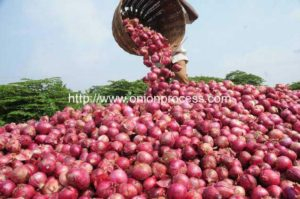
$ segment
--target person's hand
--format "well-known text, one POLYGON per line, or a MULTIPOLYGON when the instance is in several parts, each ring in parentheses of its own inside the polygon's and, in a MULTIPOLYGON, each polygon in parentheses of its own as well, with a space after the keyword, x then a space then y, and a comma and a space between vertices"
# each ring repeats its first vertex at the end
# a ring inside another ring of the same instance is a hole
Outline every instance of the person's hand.
POLYGON ((186 67, 187 62, 184 60, 180 61, 179 61, 175 64, 179 64, 182 68, 179 72, 175 72, 175 78, 179 81, 183 83, 188 84, 189 80, 187 76, 186 67))

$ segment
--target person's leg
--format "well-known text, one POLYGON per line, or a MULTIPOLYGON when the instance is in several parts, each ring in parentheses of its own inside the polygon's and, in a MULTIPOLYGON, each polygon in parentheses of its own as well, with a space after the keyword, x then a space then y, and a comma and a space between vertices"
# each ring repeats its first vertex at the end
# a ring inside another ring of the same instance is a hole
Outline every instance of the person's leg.
POLYGON ((187 75, 187 68, 186 70, 187 61, 185 60, 181 60, 175 63, 178 64, 183 68, 178 72, 175 72, 175 78, 179 81, 186 84, 189 82, 187 75))

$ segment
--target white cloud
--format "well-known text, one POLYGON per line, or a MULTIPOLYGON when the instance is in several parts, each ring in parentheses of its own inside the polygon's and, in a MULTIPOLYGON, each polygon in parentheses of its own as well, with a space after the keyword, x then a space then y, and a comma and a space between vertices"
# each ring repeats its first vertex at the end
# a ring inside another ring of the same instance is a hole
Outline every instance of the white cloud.
POLYGON ((240 70, 250 72, 258 75, 262 77, 266 80, 268 84, 285 83, 290 83, 295 81, 299 81, 300 73, 300 57, 295 53, 291 50, 287 50, 270 48, 261 48, 245 54, 242 56, 225 57, 224 62, 225 70, 231 69, 232 70, 240 70))

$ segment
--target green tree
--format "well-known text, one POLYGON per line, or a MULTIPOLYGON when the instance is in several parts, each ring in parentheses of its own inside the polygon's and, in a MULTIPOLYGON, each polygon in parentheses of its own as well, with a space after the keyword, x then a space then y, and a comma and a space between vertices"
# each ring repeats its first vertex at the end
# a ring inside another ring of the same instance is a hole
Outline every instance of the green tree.
POLYGON ((218 82, 222 82, 224 80, 221 78, 216 77, 202 76, 197 76, 193 77, 188 78, 192 81, 198 82, 203 81, 207 83, 210 81, 214 80, 214 81, 218 82))
POLYGON ((110 81, 110 84, 102 86, 94 86, 87 91, 88 96, 89 95, 93 95, 95 94, 103 96, 111 96, 118 97, 116 96, 122 97, 139 96, 144 95, 147 88, 147 85, 141 80, 137 80, 132 82, 122 79, 123 80, 114 81, 110 81))
POLYGON ((289 86, 291 90, 300 90, 300 80, 299 82, 295 82, 293 83, 289 86))
POLYGON ((249 84, 257 86, 262 85, 262 84, 265 80, 262 78, 256 75, 250 73, 242 72, 244 71, 235 70, 237 71, 230 72, 230 73, 226 75, 225 79, 228 80, 230 80, 236 84, 249 84))
POLYGON ((60 78, 47 78, 49 79, 36 80, 26 79, 22 79, 22 81, 5 85, 0 85, 0 123, 19 122, 25 121, 29 119, 36 119, 44 115, 51 115, 55 112, 62 109, 66 106, 72 105, 76 108, 79 107, 73 104, 69 104, 68 99, 69 93, 74 93, 64 85, 60 78))

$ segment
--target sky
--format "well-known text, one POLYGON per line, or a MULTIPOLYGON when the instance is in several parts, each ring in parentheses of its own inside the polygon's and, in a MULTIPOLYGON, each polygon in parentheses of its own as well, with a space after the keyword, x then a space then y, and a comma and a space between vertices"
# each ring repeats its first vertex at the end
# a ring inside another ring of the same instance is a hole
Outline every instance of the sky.
MULTIPOLYGON (((122 50, 114 40, 111 29, 113 13, 120 0, 0 0, 0 84, 4 84, 18 81, 23 78, 40 79, 50 77, 61 77, 68 87, 75 90, 84 90, 96 85, 106 84, 110 80, 118 80, 123 79, 132 80, 141 79, 149 70, 143 66, 141 57, 131 55, 122 50)), ((234 70, 241 70, 261 76, 266 80, 266 84, 270 85, 300 81, 300 0, 188 0, 199 13, 199 19, 191 25, 187 25, 186 39, 184 46, 188 52, 189 59, 188 72, 189 76, 201 76, 199 75, 222 77, 234 70)))

